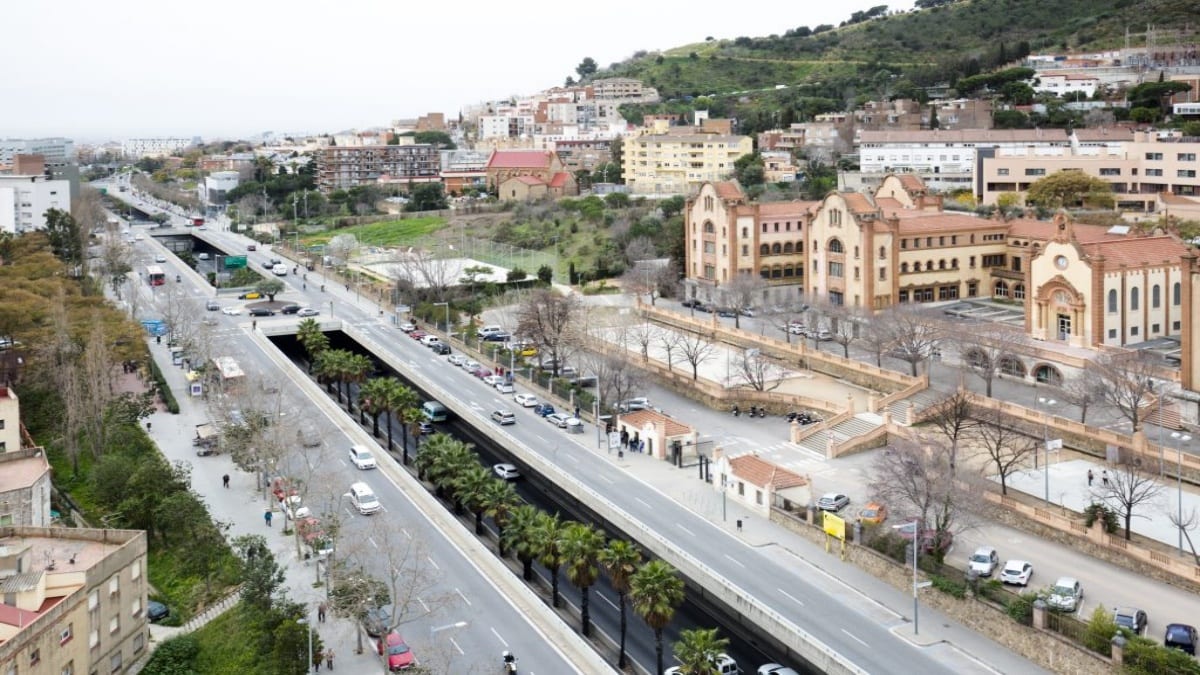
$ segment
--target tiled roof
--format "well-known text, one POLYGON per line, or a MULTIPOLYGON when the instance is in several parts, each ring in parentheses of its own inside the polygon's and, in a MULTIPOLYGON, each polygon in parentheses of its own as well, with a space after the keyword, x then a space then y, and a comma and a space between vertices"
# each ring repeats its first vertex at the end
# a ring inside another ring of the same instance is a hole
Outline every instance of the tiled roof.
POLYGON ((747 454, 732 458, 729 461, 733 475, 754 485, 762 487, 769 486, 777 490, 808 485, 808 481, 805 477, 766 461, 752 454, 747 454))
POLYGON ((1171 236, 1126 238, 1121 240, 1098 242, 1082 246, 1087 253, 1094 256, 1100 255, 1104 256, 1106 264, 1121 265, 1132 267, 1163 264, 1178 264, 1182 255, 1188 251, 1188 246, 1171 236))
MULTIPOLYGON (((899 222, 899 233, 904 234, 909 234, 940 231, 954 231, 987 230, 1002 228, 1003 224, 995 221, 964 214, 944 212, 938 213, 933 213, 916 210, 896 212, 899 222)), ((892 216, 890 212, 885 212, 885 216, 892 216)))
POLYGON ((539 185, 545 185, 544 181, 537 177, 524 175, 511 178, 508 180, 514 180, 530 186, 539 185))
POLYGON ((877 208, 884 212, 885 216, 889 217, 899 214, 894 212, 903 211, 905 206, 897 199, 889 197, 876 197, 875 204, 877 208))
POLYGON ((570 174, 566 172, 559 172, 554 175, 549 183, 550 187, 560 188, 566 186, 569 182, 570 174))
POLYGON ((870 202, 866 196, 860 193, 854 192, 844 192, 840 194, 850 211, 856 213, 872 213, 877 210, 870 202))
MULTIPOLYGON (((1027 238, 1038 240, 1050 240, 1056 235, 1056 224, 1051 221, 1042 221, 1022 218, 1013 220, 1008 222, 1008 235, 1012 237, 1027 238)), ((1072 227, 1075 238, 1080 244, 1085 244, 1105 240, 1123 240, 1125 235, 1109 234, 1109 228, 1105 226, 1075 223, 1072 227)))
POLYGON ((921 191, 925 191, 926 187, 922 179, 915 174, 905 173, 896 175, 904 189, 911 192, 921 191))
POLYGON ((648 423, 656 423, 664 425, 666 438, 690 434, 694 431, 691 427, 681 423, 668 416, 653 410, 640 410, 627 413, 621 415, 620 421, 628 426, 641 427, 648 423))
POLYGON ((736 182, 726 181, 712 183, 714 190, 719 198, 726 200, 735 200, 744 198, 744 194, 739 186, 736 182))
POLYGON ((809 201, 783 201, 779 202, 767 202, 759 204, 759 215, 768 217, 801 216, 807 213, 819 204, 819 202, 809 201))
POLYGON ((549 167, 551 153, 547 151, 509 150, 496 150, 492 155, 487 165, 489 169, 541 168, 549 167))

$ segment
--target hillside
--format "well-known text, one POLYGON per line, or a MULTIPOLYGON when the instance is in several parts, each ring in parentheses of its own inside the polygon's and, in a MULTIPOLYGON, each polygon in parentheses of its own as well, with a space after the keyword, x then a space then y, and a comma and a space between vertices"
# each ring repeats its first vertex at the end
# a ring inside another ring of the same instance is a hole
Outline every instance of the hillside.
MULTIPOLYGON (((873 18, 858 15, 840 27, 825 26, 789 27, 781 21, 781 34, 699 43, 677 47, 655 54, 641 54, 596 75, 636 77, 659 89, 664 98, 772 91, 781 83, 791 88, 762 97, 780 103, 795 102, 798 98, 814 97, 840 103, 864 94, 887 96, 912 92, 910 88, 952 83, 960 77, 986 71, 1028 53, 1097 50, 1124 46, 1126 31, 1136 34, 1133 44, 1139 46, 1148 21, 1158 28, 1182 28, 1195 21, 1195 3, 1188 0, 957 0, 931 8, 873 18)), ((924 0, 923 4, 936 4, 939 0, 924 0)))

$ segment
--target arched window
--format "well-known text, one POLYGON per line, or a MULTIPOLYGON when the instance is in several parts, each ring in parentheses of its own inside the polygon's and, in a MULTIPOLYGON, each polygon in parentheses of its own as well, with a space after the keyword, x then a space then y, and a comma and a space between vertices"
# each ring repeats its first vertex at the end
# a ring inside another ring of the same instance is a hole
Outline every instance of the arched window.
POLYGON ((844 248, 842 242, 836 238, 832 238, 829 242, 828 249, 830 253, 835 253, 840 254, 844 253, 844 248))
POLYGON ((917 261, 913 263, 913 271, 916 272, 920 272, 921 270, 921 261, 917 261))
POLYGON ((1156 309, 1160 308, 1161 302, 1161 289, 1159 285, 1155 284, 1152 288, 1152 308, 1156 309))
POLYGON ((951 260, 951 265, 953 269, 958 269, 959 265, 957 257, 951 260))
POLYGON ((770 248, 768 244, 761 244, 760 247, 760 255, 769 255, 770 248))
POLYGON ((783 278, 792 278, 794 275, 794 268, 790 265, 786 265, 783 269, 783 278))
POLYGON ((1107 295, 1107 313, 1118 313, 1118 293, 1116 289, 1110 289, 1107 295))
POLYGON ((944 259, 940 259, 942 260, 939 260, 939 270, 945 270, 946 268, 946 262, 944 259))
POLYGON ((1040 384, 1048 384, 1054 386, 1061 386, 1063 381, 1063 377, 1060 371, 1053 366, 1047 364, 1043 364, 1036 367, 1034 372, 1036 381, 1040 384))
POLYGON ((901 273, 904 274, 908 273, 909 269, 909 267, 907 263, 901 263, 900 270, 901 273))
POLYGON ((780 265, 774 265, 771 270, 772 274, 772 278, 782 278, 782 269, 780 265))
POLYGON ((706 221, 704 225, 704 232, 708 234, 715 233, 715 228, 714 224, 710 221, 706 221))
POLYGON ((1173 286, 1173 298, 1172 305, 1179 305, 1181 302, 1181 286, 1180 282, 1175 282, 1173 286))
POLYGON ((1023 283, 1016 283, 1013 287, 1013 299, 1018 300, 1025 300, 1025 287, 1023 283))
POLYGON ((789 254, 793 253, 793 244, 790 242, 785 242, 783 246, 783 254, 789 254))
POLYGON ((994 286, 994 297, 1003 298, 1007 298, 1009 294, 1009 288, 1007 283, 1001 280, 997 280, 994 286))
POLYGON ((696 233, 697 231, 697 225, 694 221, 692 224, 692 229, 693 233, 696 233))
POLYGON ((1130 311, 1138 311, 1140 303, 1140 288, 1135 287, 1130 290, 1129 304, 1130 303, 1130 311))
POLYGON ((742 238, 747 238, 748 236, 748 228, 744 227, 742 229, 742 238))
POLYGON ((856 259, 860 257, 860 251, 858 246, 854 246, 854 258, 857 258, 856 259))
POLYGON ((1009 355, 1003 355, 998 360, 998 364, 1000 372, 1006 375, 1021 377, 1025 377, 1025 369, 1023 364, 1017 357, 1009 355))
POLYGON ((881 246, 879 249, 879 258, 881 259, 885 259, 886 257, 886 247, 881 246))
POLYGON ((760 270, 760 276, 764 279, 768 279, 770 276, 770 272, 769 267, 763 266, 760 270))
POLYGON ((775 254, 779 254, 782 252, 782 248, 780 244, 775 242, 772 246, 772 253, 775 254))
POLYGON ((801 240, 796 242, 795 251, 797 253, 803 253, 803 241, 801 240))
POLYGON ((927 262, 926 260, 925 270, 928 271, 933 271, 935 268, 934 263, 932 260, 928 260, 927 262))

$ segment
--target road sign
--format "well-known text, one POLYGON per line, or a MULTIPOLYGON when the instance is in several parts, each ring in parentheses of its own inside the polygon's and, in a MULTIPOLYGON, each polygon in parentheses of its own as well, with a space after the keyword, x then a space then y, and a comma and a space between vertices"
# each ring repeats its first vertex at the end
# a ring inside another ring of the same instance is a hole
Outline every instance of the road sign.
POLYGON ((932 586, 932 582, 930 581, 923 581, 925 582, 920 582, 916 585, 918 589, 932 586))
POLYGON ((1063 442, 1061 438, 1057 439, 1047 439, 1045 443, 1047 451, 1052 450, 1061 450, 1063 447, 1063 442))
POLYGON ((226 256, 223 260, 223 264, 226 269, 230 269, 245 268, 247 265, 247 256, 226 256))

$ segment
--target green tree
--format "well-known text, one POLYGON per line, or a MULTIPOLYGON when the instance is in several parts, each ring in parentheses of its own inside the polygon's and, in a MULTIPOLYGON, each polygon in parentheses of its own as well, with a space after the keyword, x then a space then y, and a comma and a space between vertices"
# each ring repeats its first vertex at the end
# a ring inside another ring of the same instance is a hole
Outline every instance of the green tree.
POLYGON ((630 590, 631 577, 637 570, 642 561, 642 553, 631 543, 624 540, 612 540, 597 556, 597 560, 609 578, 613 590, 618 594, 620 615, 620 639, 618 667, 623 670, 626 666, 627 596, 630 590))
POLYGON ((541 265, 537 272, 537 277, 543 284, 551 284, 553 277, 553 269, 548 265, 541 265))
POLYGON ((275 296, 282 292, 285 287, 282 281, 273 278, 271 279, 264 279, 255 285, 255 290, 261 294, 267 296, 270 302, 274 302, 275 296))
POLYGON ((426 183, 413 187, 410 194, 409 201, 405 206, 405 210, 410 212, 444 210, 448 208, 448 204, 442 183, 426 183))
POLYGON ((940 129, 940 122, 938 118, 938 106, 935 104, 931 104, 930 109, 929 128, 933 130, 940 129))
POLYGON ((669 624, 678 608, 684 599, 684 583, 677 575, 674 568, 661 560, 654 560, 644 564, 630 579, 630 594, 633 608, 652 629, 655 641, 656 663, 655 673, 663 673, 663 629, 669 624))
POLYGON ((443 149, 456 149, 456 146, 447 132, 435 130, 417 131, 413 135, 415 143, 436 145, 443 149))
POLYGON ((1001 87, 1000 94, 1003 99, 1015 105, 1027 105, 1032 103, 1036 94, 1032 87, 1024 82, 1015 81, 1006 83, 1001 87))
POLYGON ((536 529, 541 512, 534 506, 527 504, 521 504, 512 510, 509 518, 501 537, 501 543, 504 548, 515 551, 517 558, 522 564, 522 576, 525 581, 530 581, 533 577, 533 570, 532 565, 537 556, 536 529))
POLYGON ((718 629, 687 629, 680 631, 679 640, 673 644, 676 659, 680 661, 680 675, 719 675, 718 662, 719 657, 728 648, 729 640, 719 636, 718 629))
POLYGON ((1076 171, 1060 171, 1035 181, 1029 187, 1026 194, 1026 203, 1051 209, 1085 206, 1110 209, 1114 203, 1111 184, 1101 179, 1076 171))
POLYGON ((308 373, 312 373, 315 360, 317 355, 329 348, 329 340, 327 335, 322 331, 318 322, 312 318, 306 318, 301 320, 297 327, 296 337, 308 356, 308 373))
POLYGON ((249 607, 258 612, 269 612, 272 608, 276 594, 280 590, 286 575, 276 561, 265 539, 259 535, 243 535, 233 539, 233 548, 240 560, 239 576, 242 583, 241 601, 249 607))
POLYGON ((310 627, 293 619, 289 619, 278 623, 271 635, 271 661, 275 675, 304 675, 310 672, 323 648, 319 633, 311 631, 311 653, 309 653, 310 637, 310 627))
POLYGON ((327 388, 335 390, 338 402, 342 403, 343 395, 341 386, 344 381, 346 364, 351 353, 345 350, 335 349, 325 349, 317 354, 313 366, 313 370, 318 382, 325 384, 327 388))
POLYGON ((69 212, 52 207, 45 212, 46 230, 53 254, 57 257, 74 273, 78 273, 82 265, 84 252, 86 248, 86 236, 76 220, 69 212))
POLYGON ((681 195, 675 195, 659 202, 658 207, 661 212, 664 219, 668 219, 682 212, 686 202, 685 198, 681 195))
POLYGON ((362 386, 359 396, 361 412, 370 415, 372 419, 372 437, 379 438, 379 419, 382 414, 389 411, 387 398, 389 390, 391 389, 390 378, 371 378, 362 386))
POLYGON ((497 528, 497 555, 502 558, 506 556, 505 543, 505 528, 513 509, 520 505, 521 501, 513 485, 506 481, 491 481, 486 487, 483 497, 485 504, 485 515, 491 517, 497 528))
POLYGON ((739 183, 744 187, 758 186, 763 184, 765 180, 765 167, 763 159, 759 153, 753 152, 738 158, 734 164, 734 173, 739 183))
POLYGON ((375 368, 374 362, 365 355, 352 352, 345 362, 344 377, 347 384, 347 411, 352 413, 353 403, 353 386, 363 383, 375 368))
POLYGON ((598 65, 594 59, 590 57, 585 57, 576 68, 575 71, 583 81, 596 73, 598 69, 598 65))
POLYGON ((533 532, 538 558, 551 574, 552 607, 558 608, 560 604, 559 595, 559 575, 563 562, 562 541, 568 524, 560 520, 558 514, 549 514, 544 512, 539 514, 538 521, 533 532))
POLYGON ((590 613, 589 609, 590 589, 598 577, 597 559, 605 544, 603 535, 592 526, 580 523, 571 523, 566 527, 561 540, 561 553, 566 565, 566 573, 569 581, 581 591, 581 633, 585 636, 590 636, 590 613))
MULTIPOLYGON (((395 380, 388 399, 389 409, 401 426, 402 438, 402 461, 404 465, 408 465, 408 452, 409 448, 408 439, 413 426, 424 418, 419 406, 420 398, 415 391, 398 380, 395 380)), ((389 416, 388 429, 389 448, 393 446, 393 428, 391 422, 391 416, 389 416)))
POLYGON ((483 519, 488 506, 488 490, 490 486, 498 482, 486 468, 476 465, 465 470, 456 478, 455 483, 456 494, 465 507, 473 513, 476 537, 484 534, 483 519))

